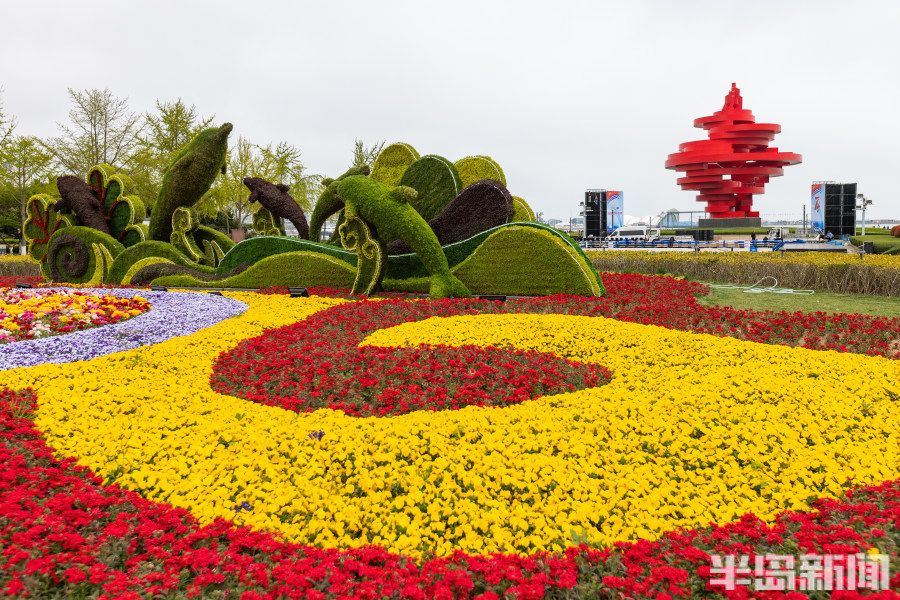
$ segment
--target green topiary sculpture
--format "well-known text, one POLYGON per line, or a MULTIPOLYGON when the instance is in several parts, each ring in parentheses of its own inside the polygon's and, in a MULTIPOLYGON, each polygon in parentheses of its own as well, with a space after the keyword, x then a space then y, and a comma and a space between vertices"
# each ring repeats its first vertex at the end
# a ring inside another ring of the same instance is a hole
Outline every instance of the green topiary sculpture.
POLYGON ((455 167, 448 159, 434 155, 427 155, 414 162, 404 173, 400 181, 400 185, 415 189, 418 193, 411 204, 425 221, 429 221, 444 209, 462 190, 463 186, 455 167))
POLYGON ((495 180, 501 182, 504 187, 507 185, 505 176, 499 164, 490 157, 478 155, 466 157, 457 161, 454 165, 456 168, 464 188, 469 186, 476 182, 486 179, 495 180))
POLYGON ((351 293, 369 295, 380 290, 387 258, 387 253, 385 245, 374 233, 373 229, 364 221, 356 216, 349 216, 338 228, 341 241, 345 249, 356 253, 358 260, 356 274, 351 293))
POLYGON ((512 222, 536 222, 535 214, 526 201, 519 197, 513 195, 513 203, 514 213, 510 220, 512 222))
POLYGON ((61 228, 80 225, 80 220, 73 214, 59 214, 56 208, 56 199, 47 194, 38 194, 30 198, 26 205, 26 212, 27 218, 24 224, 23 235, 26 241, 28 255, 34 260, 41 263, 42 276, 49 280, 49 271, 45 270, 46 257, 50 238, 61 228))
POLYGON ((270 236, 285 236, 286 234, 282 219, 273 215, 268 209, 261 206, 254 212, 252 219, 252 227, 259 235, 270 236))
POLYGON ((42 274, 52 282, 83 283, 95 285, 108 281, 107 275, 115 258, 124 251, 124 246, 109 235, 92 228, 80 226, 59 228, 50 238, 45 259, 42 265, 42 274))
POLYGON ((168 242, 172 233, 172 216, 179 207, 191 208, 207 192, 219 173, 224 173, 227 153, 227 138, 232 129, 232 123, 225 123, 220 127, 203 130, 182 149, 165 171, 161 188, 151 216, 149 234, 151 239, 168 242))
MULTIPOLYGON (((326 177, 322 182, 325 187, 315 206, 309 222, 309 239, 318 243, 322 228, 327 219, 344 208, 344 204, 337 196, 335 191, 338 182, 350 176, 369 176, 370 170, 366 164, 362 166, 351 168, 335 180, 326 177)), ((341 218, 339 223, 344 222, 341 218)))
MULTIPOLYGON (((385 240, 400 239, 407 243, 431 275, 430 294, 432 298, 471 297, 470 291, 450 272, 446 257, 434 233, 422 217, 409 202, 418 196, 414 189, 403 186, 390 188, 366 176, 357 175, 345 177, 329 185, 334 195, 344 206, 345 218, 348 222, 357 218, 374 226, 376 238, 383 244, 385 240)), ((374 290, 380 282, 376 282, 374 290)))
POLYGON ((404 172, 416 161, 420 158, 419 154, 411 145, 403 143, 395 143, 384 148, 375 161, 372 169, 371 178, 389 187, 394 187, 399 184, 404 172))
POLYGON ((175 210, 172 219, 172 225, 173 231, 170 237, 170 243, 191 260, 200 264, 212 267, 217 266, 226 252, 235 245, 228 237, 215 230, 199 225, 199 216, 193 208, 181 207, 175 210))
POLYGON ((109 165, 99 165, 92 168, 88 174, 87 182, 92 192, 100 202, 110 235, 124 246, 129 247, 148 239, 147 228, 142 222, 146 216, 146 209, 141 199, 137 196, 127 194, 134 188, 131 179, 122 173, 118 173, 109 165))

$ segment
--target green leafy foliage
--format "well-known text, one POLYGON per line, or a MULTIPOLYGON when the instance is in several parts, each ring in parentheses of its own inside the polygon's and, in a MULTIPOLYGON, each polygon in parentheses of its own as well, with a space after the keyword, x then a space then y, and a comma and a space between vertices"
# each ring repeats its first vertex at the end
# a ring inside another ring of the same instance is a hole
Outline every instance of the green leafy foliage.
POLYGON ((12 193, 2 199, 2 210, 4 214, 0 215, 0 225, 16 229, 20 229, 26 217, 26 207, 29 196, 45 191, 41 187, 47 184, 47 177, 52 165, 52 155, 45 151, 39 138, 32 136, 11 136, 4 144, 2 115, 0 115, 0 185, 9 187, 12 193), (13 209, 12 202, 7 204, 15 196, 17 206, 13 209))
POLYGON ((142 116, 131 111, 126 98, 116 98, 109 89, 72 90, 67 90, 74 106, 69 113, 70 125, 59 124, 60 136, 46 140, 45 145, 67 172, 85 178, 92 166, 100 164, 125 165, 130 164, 138 146, 143 123, 142 116))
POLYGON ((213 125, 213 117, 202 117, 195 105, 188 105, 181 98, 168 102, 156 100, 154 112, 145 113, 142 130, 137 136, 138 146, 126 165, 135 185, 133 193, 141 197, 150 207, 158 196, 166 168, 183 147, 188 143, 201 131, 213 125))
POLYGON ((508 185, 504 174, 498 163, 488 156, 477 155, 466 157, 457 161, 455 165, 464 188, 478 181, 485 179, 489 179, 500 181, 504 186, 508 185))
POLYGON ((371 177, 377 181, 389 187, 394 187, 399 184, 404 173, 412 164, 420 158, 419 154, 410 144, 394 143, 383 149, 373 163, 371 177))
POLYGON ((400 181, 400 185, 415 189, 418 193, 416 197, 410 201, 410 205, 419 213, 426 222, 431 219, 444 209, 464 188, 454 165, 445 158, 434 155, 427 155, 414 162, 404 173, 400 181))
POLYGON ((385 147, 386 141, 383 140, 367 147, 362 140, 355 139, 351 167, 356 167, 367 166, 371 168, 385 147))

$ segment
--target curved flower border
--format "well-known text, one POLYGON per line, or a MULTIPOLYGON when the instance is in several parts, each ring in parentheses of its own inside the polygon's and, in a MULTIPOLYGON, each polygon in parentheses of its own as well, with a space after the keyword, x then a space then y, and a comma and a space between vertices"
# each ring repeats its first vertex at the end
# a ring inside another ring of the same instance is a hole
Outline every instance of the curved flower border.
POLYGON ((88 288, 79 291, 100 295, 109 294, 129 298, 138 295, 148 300, 152 309, 143 314, 123 322, 64 335, 17 342, 0 346, 0 370, 37 366, 43 364, 60 364, 89 360, 102 356, 162 342, 174 337, 191 335, 202 329, 243 313, 249 308, 246 303, 228 297, 186 292, 159 292, 131 289, 96 289, 88 288))

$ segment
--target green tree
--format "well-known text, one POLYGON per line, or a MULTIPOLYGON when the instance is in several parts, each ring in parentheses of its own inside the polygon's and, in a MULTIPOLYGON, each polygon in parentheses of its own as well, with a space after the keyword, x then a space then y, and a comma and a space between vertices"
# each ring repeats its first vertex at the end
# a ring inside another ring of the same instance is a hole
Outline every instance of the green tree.
POLYGON ((117 98, 108 89, 100 90, 96 89, 77 91, 69 88, 68 93, 75 106, 69 113, 70 125, 57 124, 62 136, 48 139, 44 145, 66 172, 85 178, 91 167, 100 164, 108 164, 123 170, 130 164, 137 149, 144 122, 142 116, 130 110, 127 99, 117 98))
POLYGON ((0 185, 0 240, 6 238, 14 231, 20 231, 22 226, 19 210, 18 196, 17 191, 12 186, 0 185))
POLYGON ((160 188, 164 171, 184 145, 191 141, 200 131, 212 126, 214 116, 206 118, 199 115, 195 105, 188 106, 179 98, 171 102, 155 101, 155 112, 149 112, 144 115, 144 124, 137 136, 138 144, 129 162, 127 173, 135 183, 135 192, 149 208, 154 203, 160 188))
POLYGON ((275 183, 283 183, 290 186, 290 194, 308 215, 316 199, 321 192, 321 176, 306 173, 306 169, 301 160, 299 149, 283 141, 276 145, 270 144, 265 147, 253 144, 241 136, 229 150, 226 166, 226 174, 218 177, 208 196, 202 199, 195 207, 202 215, 213 216, 222 210, 233 217, 233 221, 242 226, 247 218, 257 208, 248 202, 250 191, 243 183, 244 177, 261 177, 275 183))
POLYGON ((386 143, 386 139, 376 143, 371 146, 366 146, 360 139, 355 139, 352 159, 351 168, 367 165, 371 168, 374 164, 375 160, 384 148, 386 143))
POLYGON ((32 189, 37 183, 48 175, 53 163, 53 156, 45 150, 40 140, 33 136, 13 136, 5 141, 2 148, 2 164, 0 164, 0 183, 10 187, 14 189, 18 200, 19 226, 20 230, 26 217, 25 207, 28 199, 33 193, 32 189))

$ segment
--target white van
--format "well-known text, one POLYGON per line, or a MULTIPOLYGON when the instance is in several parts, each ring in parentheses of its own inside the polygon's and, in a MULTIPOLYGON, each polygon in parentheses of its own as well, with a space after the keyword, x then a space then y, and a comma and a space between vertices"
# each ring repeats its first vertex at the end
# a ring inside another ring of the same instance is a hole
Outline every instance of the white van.
POLYGON ((607 239, 615 241, 625 240, 642 241, 654 241, 660 239, 660 229, 651 230, 648 226, 622 226, 613 231, 607 239))

